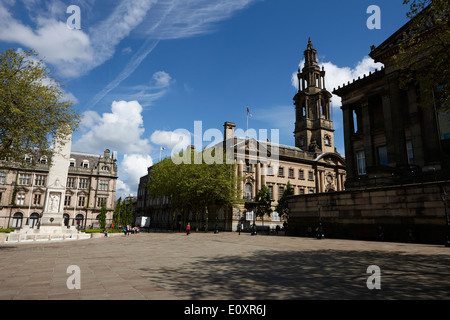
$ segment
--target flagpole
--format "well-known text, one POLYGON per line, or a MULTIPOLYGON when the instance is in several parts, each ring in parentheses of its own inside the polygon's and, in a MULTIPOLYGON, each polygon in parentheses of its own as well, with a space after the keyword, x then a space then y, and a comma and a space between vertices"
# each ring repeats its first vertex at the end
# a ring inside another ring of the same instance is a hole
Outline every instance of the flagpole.
POLYGON ((249 112, 248 105, 247 106, 247 124, 246 137, 248 140, 248 116, 249 112))

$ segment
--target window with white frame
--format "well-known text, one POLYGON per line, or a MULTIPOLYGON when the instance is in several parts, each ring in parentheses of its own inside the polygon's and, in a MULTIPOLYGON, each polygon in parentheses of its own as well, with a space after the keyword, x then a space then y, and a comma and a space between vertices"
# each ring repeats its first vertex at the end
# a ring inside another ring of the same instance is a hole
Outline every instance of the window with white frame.
POLYGON ((29 174, 19 174, 18 185, 30 185, 31 179, 31 175, 29 174))
POLYGON ((268 188, 270 195, 270 199, 273 200, 273 186, 271 185, 269 185, 268 188))
POLYGON ((280 200, 283 195, 284 191, 284 187, 283 186, 279 186, 279 198, 280 200))
POLYGON ((36 175, 35 178, 35 185, 38 186, 45 186, 46 184, 46 179, 47 177, 43 175, 36 175))
POLYGON ((290 168, 289 169, 289 178, 293 179, 294 177, 294 169, 290 168))
POLYGON ((107 198, 103 197, 98 197, 97 200, 97 207, 102 207, 102 205, 103 205, 107 206, 106 205, 107 198))
POLYGON ((85 196, 80 196, 78 199, 78 206, 81 207, 85 206, 85 196))
POLYGON ((99 180, 98 190, 103 191, 107 191, 108 189, 108 182, 110 181, 106 180, 99 180))
POLYGON ((16 204, 19 205, 24 205, 25 203, 25 194, 19 194, 18 193, 17 198, 16 204))
POLYGON ((414 157, 412 141, 411 142, 410 140, 406 142, 406 148, 407 152, 408 164, 410 165, 414 164, 414 157))
POLYGON ((34 194, 33 203, 35 205, 40 205, 41 203, 41 194, 34 194))
POLYGON ((298 171, 299 177, 299 179, 303 180, 304 178, 304 170, 303 169, 299 169, 298 171))
POLYGON ((254 212, 252 211, 247 211, 246 214, 246 220, 249 221, 253 221, 254 217, 254 212))
POLYGON ((363 151, 359 151, 356 153, 357 167, 357 174, 360 175, 365 175, 366 173, 365 153, 364 151, 363 151))
POLYGON ((88 189, 89 183, 89 179, 87 178, 80 178, 79 181, 79 189, 88 189))
POLYGON ((5 184, 6 182, 6 173, 2 172, 0 172, 0 184, 5 184))
POLYGON ((87 160, 83 160, 82 163, 82 168, 89 168, 89 161, 87 160))
POLYGON ((68 177, 67 182, 67 188, 75 188, 76 184, 75 185, 76 181, 76 178, 74 177, 68 177))
POLYGON ((23 214, 18 212, 16 213, 15 213, 13 217, 12 228, 21 228, 22 226, 23 214))
POLYGON ((71 201, 71 197, 70 195, 66 195, 65 198, 64 202, 64 206, 70 206, 71 201))

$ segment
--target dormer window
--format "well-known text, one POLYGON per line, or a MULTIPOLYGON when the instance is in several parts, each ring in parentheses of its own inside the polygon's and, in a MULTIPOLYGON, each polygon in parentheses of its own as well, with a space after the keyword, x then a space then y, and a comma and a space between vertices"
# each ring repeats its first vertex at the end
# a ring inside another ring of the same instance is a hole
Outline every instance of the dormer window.
POLYGON ((89 168, 89 161, 87 160, 83 160, 82 163, 82 168, 89 168))
POLYGON ((109 172, 110 170, 108 166, 102 166, 101 169, 103 171, 109 172))
POLYGON ((25 162, 30 163, 32 162, 32 158, 30 156, 26 155, 25 158, 25 162))
POLYGON ((75 167, 75 159, 72 158, 68 161, 71 161, 69 163, 69 167, 75 167))
POLYGON ((40 158, 39 161, 41 164, 47 164, 47 158, 48 157, 44 156, 40 158))

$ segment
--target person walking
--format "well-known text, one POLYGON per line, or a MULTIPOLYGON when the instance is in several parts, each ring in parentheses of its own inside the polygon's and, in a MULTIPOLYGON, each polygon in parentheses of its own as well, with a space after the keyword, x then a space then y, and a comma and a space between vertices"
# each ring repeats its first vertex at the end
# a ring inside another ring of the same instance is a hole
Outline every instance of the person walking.
POLYGON ((186 234, 189 235, 190 233, 190 224, 188 221, 186 228, 186 234))

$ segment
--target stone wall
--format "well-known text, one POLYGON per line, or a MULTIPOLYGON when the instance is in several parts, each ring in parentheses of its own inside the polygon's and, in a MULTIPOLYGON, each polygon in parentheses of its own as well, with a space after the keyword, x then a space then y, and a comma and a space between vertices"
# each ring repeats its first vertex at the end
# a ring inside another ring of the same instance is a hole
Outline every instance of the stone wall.
POLYGON ((319 223, 319 215, 327 238, 338 238, 372 240, 378 239, 379 226, 383 231, 383 239, 387 241, 409 241, 425 243, 443 243, 446 235, 446 219, 444 205, 441 195, 445 189, 450 194, 450 181, 414 184, 398 186, 380 187, 359 190, 350 190, 337 192, 292 196, 289 200, 289 206, 291 210, 289 221, 289 234, 297 236, 316 236, 315 230, 319 223))

